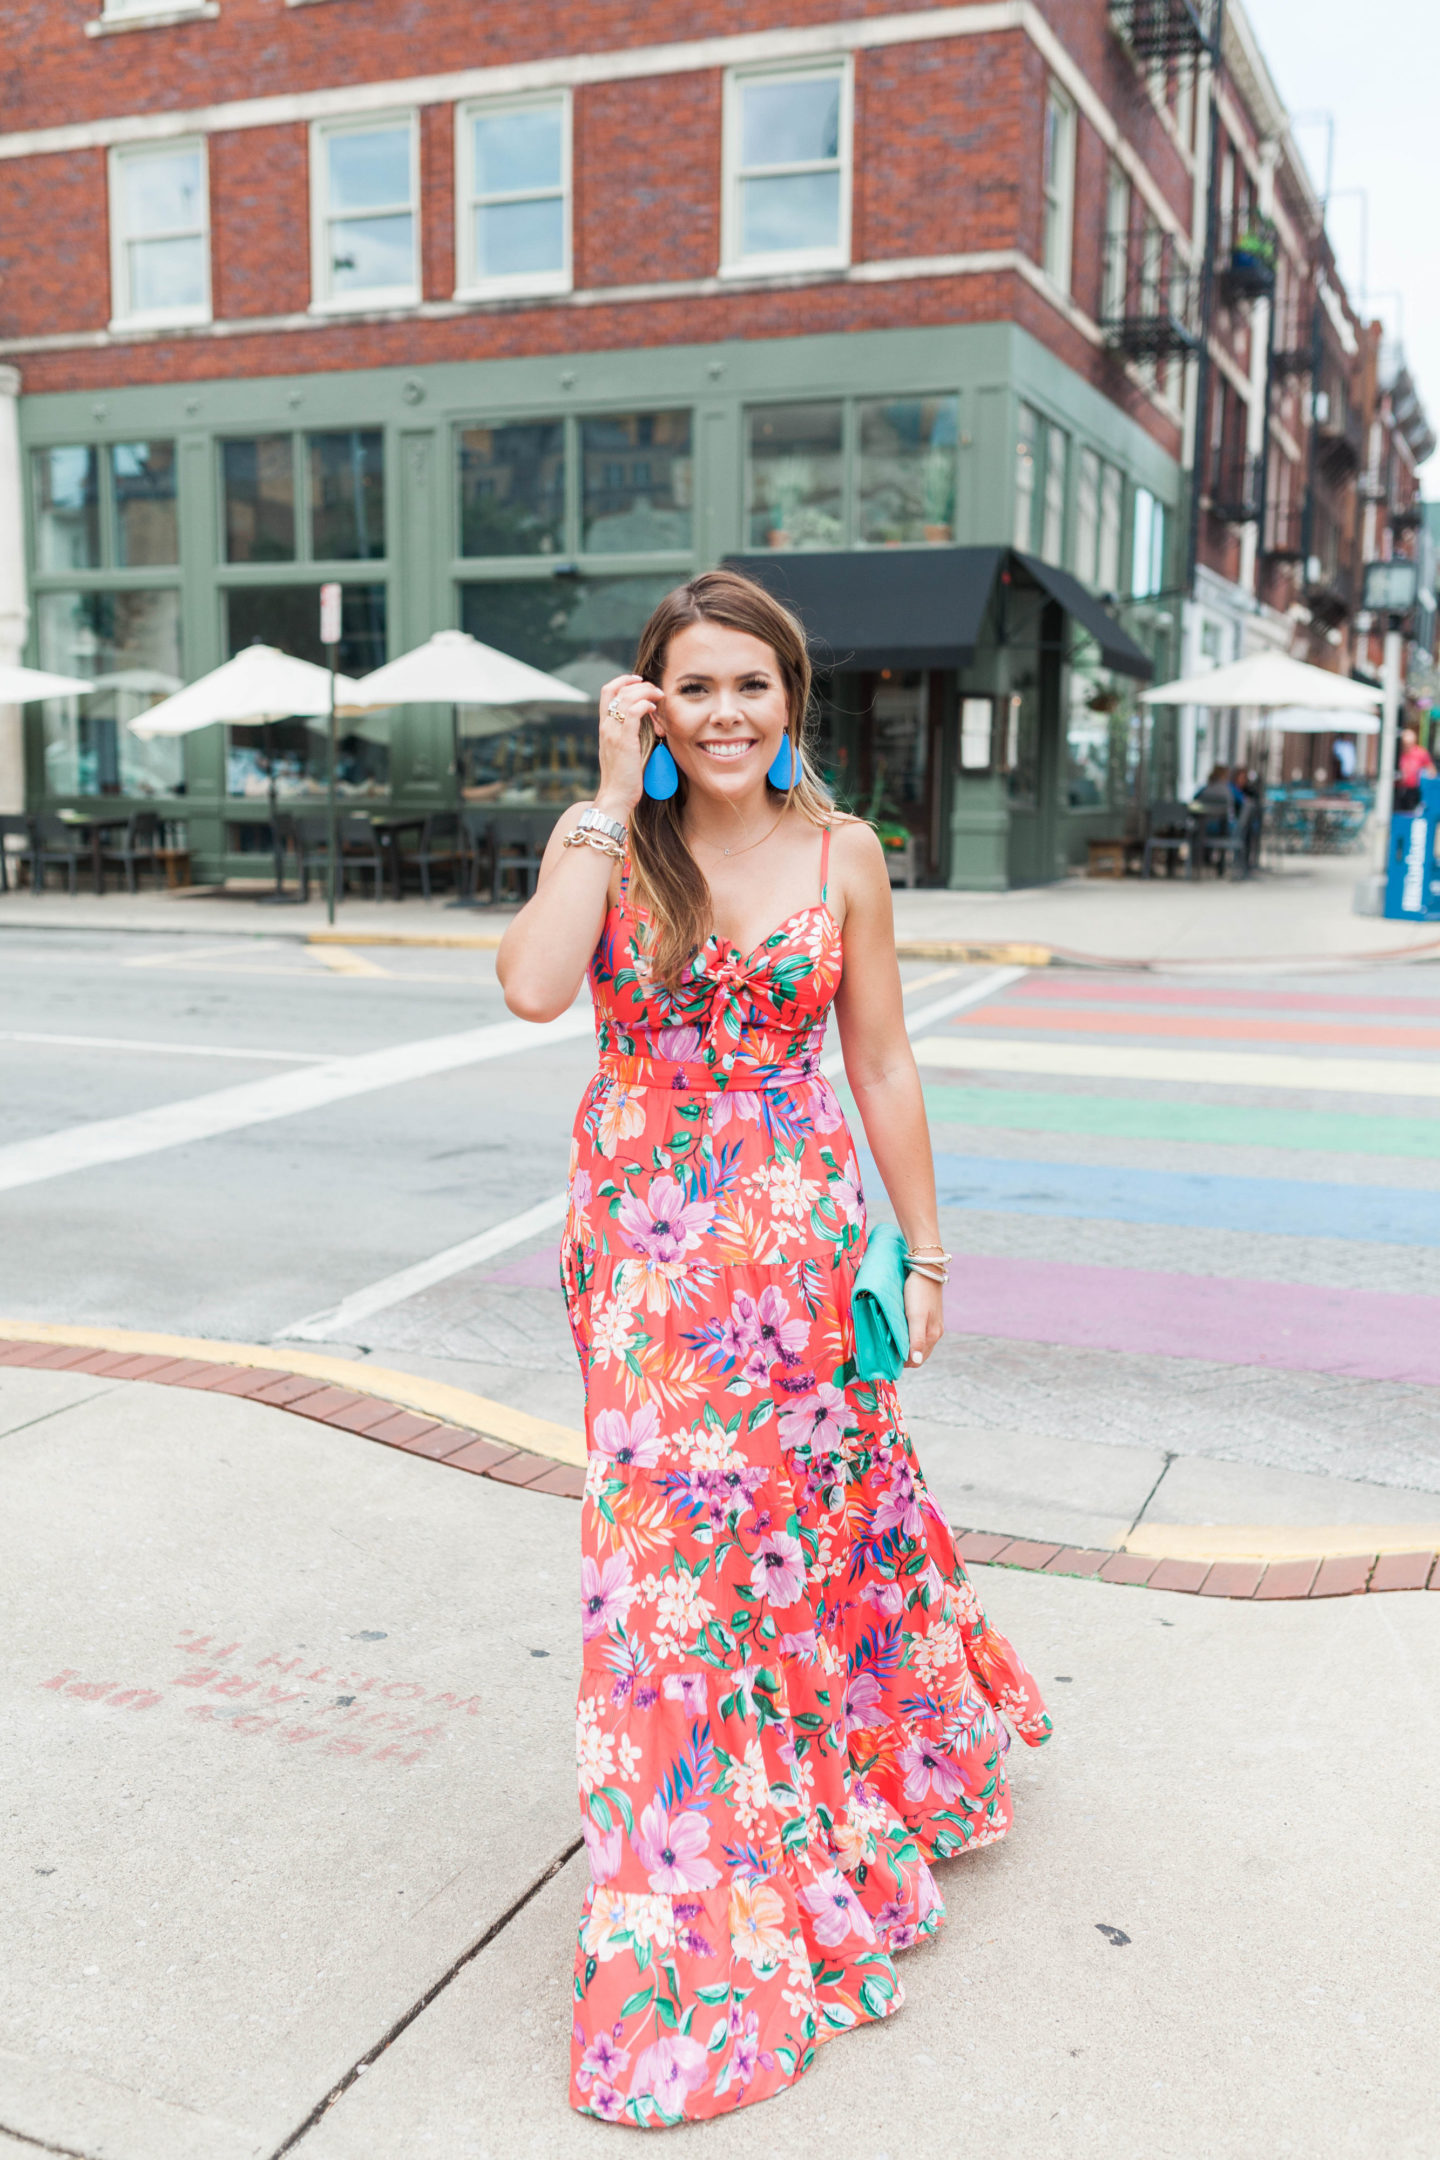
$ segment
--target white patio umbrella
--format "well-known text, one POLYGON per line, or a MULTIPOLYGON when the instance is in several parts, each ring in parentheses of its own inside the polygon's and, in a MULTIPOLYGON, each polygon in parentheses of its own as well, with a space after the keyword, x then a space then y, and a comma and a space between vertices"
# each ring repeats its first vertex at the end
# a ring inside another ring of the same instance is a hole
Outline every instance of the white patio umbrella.
POLYGON ((60 675, 19 665, 2 665, 0 669, 0 705, 22 704, 58 696, 87 694, 95 685, 89 680, 60 675))
POLYGON ((1210 707, 1297 708, 1352 713, 1377 711, 1381 703, 1381 690, 1273 651, 1261 651, 1223 667, 1154 687, 1141 694, 1145 704, 1198 705, 1210 707))
MULTIPOLYGON (((452 747, 457 811, 463 800, 460 708, 481 709, 484 716, 464 732, 480 735, 507 731, 518 719, 516 708, 593 704, 594 698, 580 687, 531 666, 461 631, 436 632, 428 641, 363 678, 355 688, 358 701, 375 706, 423 703, 449 704, 452 711, 452 747)), ((459 897, 453 905, 472 904, 459 897)))
POLYGON ((1343 735, 1369 736, 1381 733, 1381 720, 1372 712, 1353 712, 1297 708, 1275 708, 1268 714, 1269 724, 1277 735, 1337 733, 1343 735))
MULTIPOLYGON (((278 820, 278 792, 269 729, 274 722, 293 717, 307 719, 331 713, 331 671, 259 642, 244 648, 229 661, 128 721, 128 729, 142 739, 182 735, 216 723, 264 726, 269 779, 268 796, 274 855, 276 899, 284 899, 284 862, 278 820)), ((335 709, 354 709, 357 687, 348 677, 334 677, 335 709)))

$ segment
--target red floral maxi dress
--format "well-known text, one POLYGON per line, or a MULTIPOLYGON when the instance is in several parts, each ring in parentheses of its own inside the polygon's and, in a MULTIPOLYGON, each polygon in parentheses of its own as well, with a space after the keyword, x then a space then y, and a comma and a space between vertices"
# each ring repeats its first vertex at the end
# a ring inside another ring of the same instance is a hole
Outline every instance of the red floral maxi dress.
POLYGON ((1052 1729, 1033 1679, 1008 1643, 990 1628, 912 1453, 894 1389, 854 1378, 851 1293, 866 1222, 852 1137, 819 1061, 825 1020, 843 971, 841 933, 822 896, 796 913, 746 957, 711 936, 673 995, 646 981, 643 921, 625 895, 610 911, 590 969, 601 1061, 576 1118, 562 1274, 587 1388, 588 1475, 582 1515, 582 1675, 576 1751, 590 1875, 574 1970, 572 2104, 583 2113, 649 2128, 713 2116, 777 2093, 807 2069, 817 2043, 901 2005, 892 1955, 935 1931, 945 1912, 928 1864, 1000 1839, 1011 1821, 1001 1714, 1033 1745, 1052 1729))

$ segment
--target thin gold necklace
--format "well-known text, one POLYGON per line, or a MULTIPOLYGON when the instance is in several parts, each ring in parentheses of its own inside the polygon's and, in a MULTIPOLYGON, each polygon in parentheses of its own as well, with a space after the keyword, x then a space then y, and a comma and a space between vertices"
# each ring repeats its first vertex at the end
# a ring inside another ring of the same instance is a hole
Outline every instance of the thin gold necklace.
POLYGON ((771 837, 784 817, 783 810, 770 828, 755 841, 748 843, 740 847, 726 846, 700 839, 699 843, 728 857, 749 851, 771 837))

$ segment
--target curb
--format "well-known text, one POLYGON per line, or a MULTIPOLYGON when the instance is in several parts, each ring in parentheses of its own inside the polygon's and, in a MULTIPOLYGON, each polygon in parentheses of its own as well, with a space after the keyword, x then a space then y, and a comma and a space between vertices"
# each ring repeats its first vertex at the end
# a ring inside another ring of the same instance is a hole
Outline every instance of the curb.
MULTIPOLYGON (((579 1499, 585 1484, 583 1436, 441 1383, 361 1366, 369 1385, 361 1390, 343 1384, 358 1368, 350 1361, 297 1353, 289 1367, 275 1366, 263 1348, 72 1327, 40 1327, 0 1320, 0 1367, 77 1372, 241 1396, 461 1470, 550 1495, 579 1499), (429 1416, 405 1405, 441 1396, 471 1409, 468 1423, 429 1416)), ((1070 1547, 957 1528, 956 1549, 967 1565, 994 1566, 1235 1600, 1292 1601, 1405 1590, 1440 1590, 1440 1554, 1433 1550, 1348 1553, 1272 1560, 1188 1558, 1070 1547)), ((1187 1526, 1177 1527, 1177 1542, 1186 1539, 1187 1526)))

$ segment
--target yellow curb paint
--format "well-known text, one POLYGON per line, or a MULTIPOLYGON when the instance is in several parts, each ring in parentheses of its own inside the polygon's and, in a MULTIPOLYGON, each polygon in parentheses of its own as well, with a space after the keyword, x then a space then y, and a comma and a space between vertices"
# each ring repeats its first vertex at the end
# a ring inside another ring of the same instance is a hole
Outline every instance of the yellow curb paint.
POLYGON ((337 932, 315 930, 307 933, 304 941, 308 946, 399 947, 492 950, 498 949, 504 933, 431 933, 417 934, 374 932, 337 932))
POLYGON ((327 945, 318 952, 317 957, 325 968, 337 974, 370 977, 388 977, 389 971, 345 946, 327 945))
MULTIPOLYGON (((929 960, 954 964, 1047 967, 1055 956, 1049 947, 1025 943, 907 940, 897 940, 897 957, 902 960, 929 960)), ((314 930, 306 933, 304 942, 310 946, 399 947, 498 950, 503 932, 422 933, 314 930)))
POLYGON ((264 1346, 99 1327, 59 1325, 0 1319, 0 1341, 24 1340, 134 1355, 151 1354, 297 1373, 413 1410, 528 1452, 575 1467, 586 1467, 584 1434, 535 1417, 453 1385, 368 1364, 276 1345, 264 1346))
POLYGON ((1120 1550, 1140 1556, 1179 1560, 1276 1562, 1292 1560, 1355 1557, 1440 1550, 1440 1524, 1306 1526, 1154 1525, 1138 1528, 1127 1536, 1120 1550))

